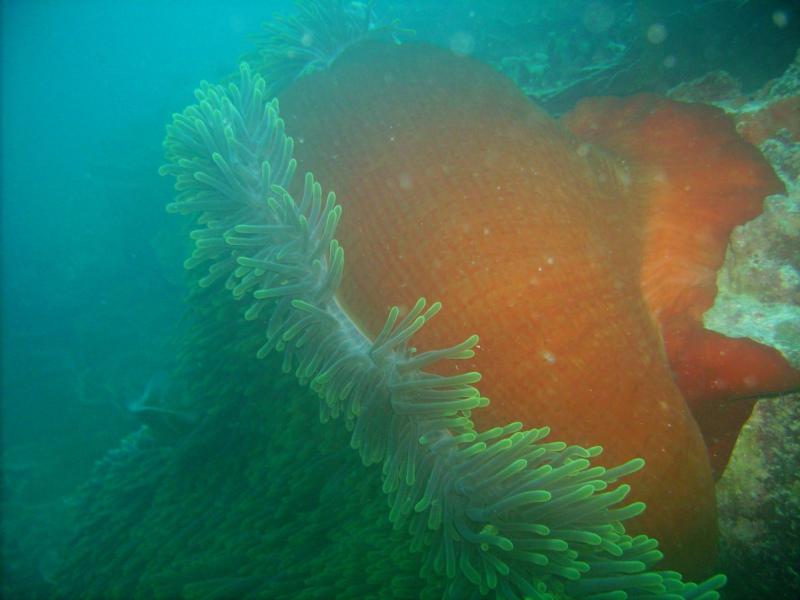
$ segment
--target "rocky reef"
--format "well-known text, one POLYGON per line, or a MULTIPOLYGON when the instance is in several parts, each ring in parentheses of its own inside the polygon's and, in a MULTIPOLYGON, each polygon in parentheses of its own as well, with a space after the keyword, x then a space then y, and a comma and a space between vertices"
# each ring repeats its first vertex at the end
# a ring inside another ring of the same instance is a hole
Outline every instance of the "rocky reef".
MULTIPOLYGON (((670 95, 680 100, 705 102, 720 106, 734 119, 741 134, 759 147, 786 185, 786 193, 765 198, 763 214, 733 232, 723 268, 718 275, 719 293, 714 307, 705 315, 705 325, 733 337, 750 337, 779 349, 796 366, 800 365, 800 51, 782 77, 770 81, 754 93, 745 94, 739 82, 727 73, 716 71, 672 89, 670 95)), ((733 599, 766 598, 795 598, 800 592, 800 543, 800 478, 796 469, 800 462, 800 395, 761 399, 740 435, 731 460, 717 487, 721 534, 720 568, 731 577, 726 596, 733 599)))

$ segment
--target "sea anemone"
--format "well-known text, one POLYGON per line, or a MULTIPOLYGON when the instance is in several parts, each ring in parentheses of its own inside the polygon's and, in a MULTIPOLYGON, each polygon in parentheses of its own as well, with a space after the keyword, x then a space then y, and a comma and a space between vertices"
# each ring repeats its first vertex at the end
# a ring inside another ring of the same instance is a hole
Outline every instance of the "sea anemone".
POLYGON ((580 598, 629 598, 652 597, 716 598, 726 578, 718 575, 699 585, 683 583, 678 573, 654 571, 653 566, 661 557, 656 541, 643 535, 627 536, 622 522, 643 513, 644 503, 623 504, 630 488, 618 481, 645 466, 639 458, 609 469, 594 464, 602 449, 545 440, 549 428, 524 428, 518 421, 479 432, 471 416, 489 403, 474 386, 481 378, 475 371, 443 375, 443 364, 471 358, 479 338, 473 335, 450 347, 417 353, 411 340, 442 307, 421 299, 404 314, 392 307, 379 334, 370 340, 338 302, 336 294, 343 274, 344 251, 335 238, 342 211, 332 192, 325 195, 312 174, 306 174, 298 201, 290 193, 296 168, 292 140, 286 133, 276 100, 270 98, 266 81, 243 63, 238 85, 215 86, 204 83, 196 93, 197 103, 174 117, 166 142, 168 164, 161 171, 176 178, 177 196, 169 211, 195 215, 201 227, 191 233, 196 246, 188 268, 211 261, 201 286, 223 285, 234 297, 248 302, 245 318, 263 323, 267 339, 257 354, 283 352, 283 368, 319 394, 322 420, 342 417, 364 464, 383 464, 383 488, 390 501, 390 520, 410 533, 413 548, 426 551, 421 573, 446 578, 451 598, 492 591, 500 598, 548 598, 561 593, 580 598))
POLYGON ((263 32, 254 39, 256 50, 244 58, 256 72, 265 77, 270 97, 277 94, 298 78, 316 71, 327 69, 342 51, 359 42, 368 39, 387 39, 397 41, 400 36, 414 33, 409 30, 401 28, 396 20, 386 21, 376 18, 373 0, 364 3, 347 0, 295 0, 296 14, 289 16, 276 15, 274 19, 263 24, 263 32))

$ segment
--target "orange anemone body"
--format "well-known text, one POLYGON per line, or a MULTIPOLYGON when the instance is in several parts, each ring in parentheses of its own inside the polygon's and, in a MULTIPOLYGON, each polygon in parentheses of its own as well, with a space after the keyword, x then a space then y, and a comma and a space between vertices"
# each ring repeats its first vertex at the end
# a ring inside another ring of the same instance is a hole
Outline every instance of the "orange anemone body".
MULTIPOLYGON (((312 171, 326 189, 334 190, 344 210, 338 237, 345 250, 345 273, 337 299, 366 334, 375 336, 393 305, 410 308, 420 296, 443 302, 442 312, 414 338, 420 351, 452 345, 477 332, 481 339, 474 358, 447 367, 482 372, 481 391, 492 403, 472 416, 481 429, 520 420, 528 427, 550 425, 553 439, 589 446, 603 445, 600 463, 611 467, 638 456, 646 459, 647 468, 631 477, 632 499, 645 501, 649 508, 631 527, 660 539, 669 566, 699 575, 715 556, 716 519, 712 470, 703 436, 680 387, 694 385, 691 372, 673 373, 669 360, 692 355, 684 341, 694 336, 706 340, 698 329, 700 316, 714 296, 714 279, 731 227, 757 214, 764 195, 780 189, 775 177, 756 152, 735 137, 734 129, 718 112, 646 96, 584 103, 560 125, 531 103, 510 81, 487 66, 430 46, 369 43, 346 51, 328 71, 303 78, 280 96, 281 108, 301 169, 312 171), (730 219, 714 216, 727 207, 726 192, 741 188, 730 219), (693 150, 715 153, 706 164, 693 150)), ((764 359, 791 380, 779 358, 769 355, 764 359)), ((693 401, 703 406, 703 382, 693 401)), ((760 379, 755 388, 767 388, 773 380, 760 379)))

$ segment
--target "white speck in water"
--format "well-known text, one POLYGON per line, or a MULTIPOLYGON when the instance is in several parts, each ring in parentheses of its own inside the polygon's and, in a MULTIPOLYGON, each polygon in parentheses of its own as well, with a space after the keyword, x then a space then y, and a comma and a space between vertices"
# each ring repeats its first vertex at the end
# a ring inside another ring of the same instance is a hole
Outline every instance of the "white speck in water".
POLYGON ((650 26, 647 31, 646 35, 649 42, 655 45, 659 45, 665 41, 668 35, 666 27, 662 24, 656 23, 650 26))
POLYGON ((449 42, 449 47, 453 53, 459 56, 465 56, 470 54, 473 52, 475 45, 475 38, 470 34, 463 31, 458 31, 451 36, 449 42))
POLYGON ((546 363, 551 365, 556 363, 556 355, 551 352, 547 350, 542 350, 541 355, 543 359, 546 363))
POLYGON ((307 30, 303 34, 301 38, 301 45, 305 47, 311 47, 314 42, 314 36, 313 32, 307 30))
POLYGON ((779 28, 785 28, 788 24, 789 20, 789 16, 784 10, 778 10, 772 13, 772 20, 775 25, 779 28))

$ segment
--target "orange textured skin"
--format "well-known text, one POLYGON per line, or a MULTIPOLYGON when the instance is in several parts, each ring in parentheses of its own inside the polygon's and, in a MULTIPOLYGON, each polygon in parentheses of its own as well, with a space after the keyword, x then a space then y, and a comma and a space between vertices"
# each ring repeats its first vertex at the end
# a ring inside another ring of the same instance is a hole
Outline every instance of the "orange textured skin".
POLYGON ((379 331, 391 306, 411 307, 419 296, 442 301, 444 309, 414 340, 420 351, 451 345, 476 332, 481 339, 475 358, 449 367, 482 372, 481 392, 492 400, 490 406, 472 414, 481 429, 518 420, 528 427, 550 425, 553 439, 606 449, 599 462, 611 466, 642 456, 648 467, 629 479, 634 489, 630 499, 646 501, 649 509, 630 527, 658 538, 667 557, 664 567, 679 568, 692 577, 704 574, 714 562, 717 532, 713 479, 703 439, 670 370, 659 328, 642 290, 651 202, 649 180, 643 184, 635 166, 574 136, 533 105, 507 79, 481 64, 426 45, 393 46, 371 43, 345 52, 328 71, 303 78, 279 97, 288 133, 293 136, 300 169, 313 171, 325 189, 335 190, 344 210, 338 237, 345 250, 345 272, 338 300, 365 332, 373 336, 379 331))

